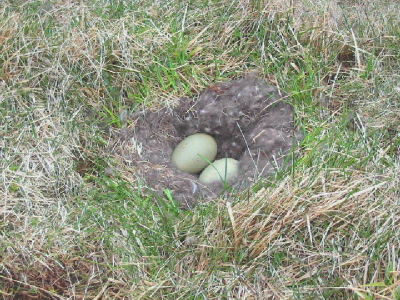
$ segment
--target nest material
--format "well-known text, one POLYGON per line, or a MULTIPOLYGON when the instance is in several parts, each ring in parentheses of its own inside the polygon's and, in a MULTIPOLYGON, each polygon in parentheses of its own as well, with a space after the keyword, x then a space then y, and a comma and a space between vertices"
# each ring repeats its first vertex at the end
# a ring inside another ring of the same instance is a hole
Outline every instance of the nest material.
POLYGON ((248 187, 259 178, 272 174, 276 168, 281 166, 285 158, 290 152, 299 133, 293 127, 293 110, 292 106, 282 101, 283 97, 275 86, 268 85, 262 80, 251 75, 242 79, 216 84, 208 89, 197 99, 182 98, 173 110, 165 108, 157 112, 145 112, 136 119, 135 127, 128 134, 136 143, 141 145, 142 149, 134 159, 139 174, 146 182, 148 186, 160 192, 166 189, 170 190, 175 200, 179 201, 182 207, 192 207, 199 201, 209 200, 218 196, 226 189, 226 185, 219 181, 205 187, 197 181, 197 176, 185 173, 180 171, 172 165, 171 158, 173 150, 180 141, 189 135, 199 132, 208 133, 216 139, 218 146, 217 159, 227 157, 237 159, 240 164, 240 177, 233 182, 228 182, 234 191, 241 191, 248 187))

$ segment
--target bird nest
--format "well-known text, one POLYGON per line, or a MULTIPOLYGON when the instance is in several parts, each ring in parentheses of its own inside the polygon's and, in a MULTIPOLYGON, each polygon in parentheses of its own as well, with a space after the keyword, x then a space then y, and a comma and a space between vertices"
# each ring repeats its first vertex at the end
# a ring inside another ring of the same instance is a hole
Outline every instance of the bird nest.
POLYGON ((192 207, 200 201, 206 201, 217 197, 224 193, 243 191, 260 178, 270 175, 280 168, 291 151, 299 136, 293 125, 293 109, 291 105, 283 101, 284 97, 275 86, 271 86, 261 79, 251 75, 238 80, 220 83, 210 87, 196 99, 181 98, 173 109, 165 108, 156 112, 143 112, 135 113, 132 117, 135 125, 124 134, 132 143, 132 160, 138 176, 145 181, 146 186, 160 193, 169 189, 174 200, 178 201, 182 207, 192 207), (217 182, 207 185, 198 182, 198 176, 180 171, 171 162, 171 156, 178 143, 186 137, 195 133, 206 133, 214 137, 218 146, 217 159, 227 157, 239 160, 240 176, 232 182, 222 182, 217 182))

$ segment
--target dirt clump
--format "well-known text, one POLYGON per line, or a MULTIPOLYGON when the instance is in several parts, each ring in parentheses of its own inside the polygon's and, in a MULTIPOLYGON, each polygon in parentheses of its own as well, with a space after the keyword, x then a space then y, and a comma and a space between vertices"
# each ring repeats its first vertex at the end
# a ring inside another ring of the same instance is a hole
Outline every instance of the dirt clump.
POLYGON ((258 179, 274 173, 276 169, 280 167, 298 141, 300 136, 293 123, 293 107, 284 101, 285 96, 280 94, 278 89, 252 74, 241 79, 228 82, 219 83, 209 88, 196 99, 180 98, 174 109, 164 108, 157 112, 140 112, 133 115, 135 126, 130 130, 124 132, 125 138, 133 140, 136 147, 132 159, 140 177, 145 180, 147 186, 160 193, 166 189, 170 190, 174 199, 180 203, 182 207, 192 207, 200 201, 204 201, 215 198, 226 192, 226 184, 219 182, 205 186, 197 181, 198 176, 185 173, 180 171, 172 165, 171 158, 173 150, 180 141, 189 135, 200 132, 209 134, 216 139, 218 146, 217 159, 227 157, 238 159, 240 168, 240 177, 233 182, 227 182, 230 186, 229 191, 241 191, 247 188, 258 179))

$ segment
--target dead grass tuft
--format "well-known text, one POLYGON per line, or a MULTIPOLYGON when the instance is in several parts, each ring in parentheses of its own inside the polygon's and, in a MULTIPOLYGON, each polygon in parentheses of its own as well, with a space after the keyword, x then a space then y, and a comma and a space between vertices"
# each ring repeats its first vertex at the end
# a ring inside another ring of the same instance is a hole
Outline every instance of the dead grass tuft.
POLYGON ((248 199, 222 205, 217 216, 206 227, 201 239, 197 244, 196 255, 190 254, 180 261, 176 267, 179 276, 187 276, 187 269, 196 270, 197 274, 212 274, 219 278, 224 278, 224 283, 213 282, 212 287, 208 287, 209 297, 213 298, 218 292, 218 283, 223 291, 229 290, 232 295, 246 295, 255 299, 277 298, 282 299, 293 298, 296 294, 292 287, 297 287, 298 293, 304 296, 315 297, 326 295, 329 290, 341 290, 342 297, 349 297, 353 291, 364 291, 386 299, 390 298, 398 283, 399 276, 397 251, 399 243, 399 233, 398 180, 392 180, 391 169, 386 175, 366 173, 354 171, 346 175, 339 169, 331 169, 314 176, 308 170, 295 172, 292 177, 287 177, 276 186, 262 189, 248 199), (390 284, 386 281, 388 269, 392 270, 390 284), (373 282, 386 282, 380 286, 367 285, 373 282), (383 236, 382 232, 394 232, 397 234, 383 236), (225 254, 216 255, 220 251, 225 254))

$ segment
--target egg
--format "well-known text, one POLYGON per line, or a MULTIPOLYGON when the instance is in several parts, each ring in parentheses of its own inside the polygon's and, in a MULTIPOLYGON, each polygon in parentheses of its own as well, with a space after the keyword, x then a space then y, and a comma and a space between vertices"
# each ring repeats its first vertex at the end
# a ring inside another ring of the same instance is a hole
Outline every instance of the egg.
POLYGON ((239 174, 239 162, 232 158, 225 158, 217 160, 205 168, 199 177, 199 182, 207 185, 208 184, 218 181, 227 182, 232 182, 239 174))
POLYGON ((172 163, 181 171, 194 174, 198 173, 204 169, 211 162, 215 159, 217 152, 217 144, 214 138, 207 134, 201 133, 197 133, 187 137, 178 144, 174 150, 172 156, 172 163))

